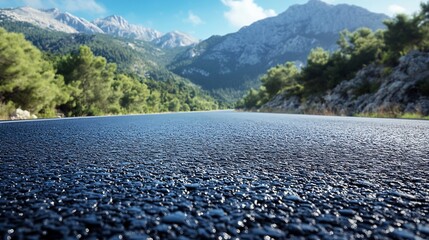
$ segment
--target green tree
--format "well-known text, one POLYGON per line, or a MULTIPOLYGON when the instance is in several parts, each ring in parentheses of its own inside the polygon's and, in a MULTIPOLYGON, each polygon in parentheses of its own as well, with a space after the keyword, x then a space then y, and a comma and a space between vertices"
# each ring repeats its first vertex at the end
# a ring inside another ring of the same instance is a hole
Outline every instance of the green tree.
POLYGON ((56 76, 53 66, 48 61, 44 60, 42 53, 35 47, 30 42, 26 41, 23 35, 14 33, 9 33, 0 27, 0 103, 7 103, 12 104, 15 108, 20 107, 34 113, 51 114, 55 113, 55 106, 68 100, 69 97, 63 81, 60 76, 56 76))
POLYGON ((404 55, 418 46, 422 39, 422 33, 419 28, 419 18, 415 17, 411 18, 404 14, 399 14, 393 19, 385 21, 385 25, 388 27, 384 35, 384 39, 387 49, 384 57, 384 61, 388 63, 395 64, 399 58, 399 57, 404 55))
POLYGON ((328 79, 324 78, 323 75, 324 71, 326 70, 330 55, 328 51, 326 51, 322 48, 316 48, 311 51, 307 59, 307 65, 303 68, 302 73, 299 80, 304 86, 306 94, 318 93, 322 93, 326 91, 328 87, 327 83, 328 79))
POLYGON ((122 112, 129 113, 140 113, 149 112, 149 109, 147 107, 146 101, 150 93, 148 88, 146 84, 140 82, 128 76, 120 74, 116 79, 115 78, 114 87, 116 91, 122 94, 118 99, 120 107, 125 110, 122 112))
POLYGON ((94 56, 90 48, 86 46, 82 46, 77 54, 74 54, 63 58, 59 65, 58 72, 64 75, 65 83, 73 86, 79 90, 73 92, 73 99, 65 105, 62 108, 72 116, 93 115, 99 115, 109 113, 109 108, 113 102, 110 102, 113 91, 112 85, 115 75, 116 69, 116 65, 112 64, 108 64, 105 58, 94 56))
POLYGON ((421 10, 418 16, 416 16, 420 19, 418 20, 422 38, 421 41, 420 46, 420 50, 425 51, 429 51, 429 1, 425 3, 421 2, 421 10))
POLYGON ((282 90, 287 87, 289 88, 297 84, 296 80, 299 73, 299 70, 293 62, 288 62, 283 65, 279 65, 268 70, 268 72, 261 78, 262 84, 268 94, 269 99, 276 95, 282 90))
POLYGON ((384 48, 383 33, 382 31, 373 32, 367 28, 361 28, 354 32, 344 31, 340 33, 340 37, 337 43, 340 47, 338 50, 331 54, 322 75, 327 82, 327 89, 332 89, 339 83, 344 80, 353 78, 356 72, 366 65, 371 63, 380 59, 384 48))
POLYGON ((181 105, 180 101, 176 98, 174 98, 169 102, 168 106, 168 110, 172 112, 176 112, 180 110, 181 106, 181 105))

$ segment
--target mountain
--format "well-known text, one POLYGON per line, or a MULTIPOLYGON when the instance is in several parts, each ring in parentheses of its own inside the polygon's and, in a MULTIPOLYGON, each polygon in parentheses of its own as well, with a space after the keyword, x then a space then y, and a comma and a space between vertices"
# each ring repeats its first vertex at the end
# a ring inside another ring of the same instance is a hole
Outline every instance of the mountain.
POLYGON ((55 9, 45 10, 41 10, 47 13, 52 13, 52 14, 55 18, 57 20, 73 28, 80 33, 94 34, 97 33, 104 33, 103 30, 98 27, 85 19, 77 17, 67 12, 63 13, 58 9, 54 8, 55 9))
POLYGON ((158 46, 162 48, 167 48, 184 47, 194 45, 198 43, 199 41, 191 36, 181 32, 175 31, 166 34, 159 38, 154 40, 153 42, 158 46))
POLYGON ((56 9, 40 10, 29 7, 19 7, 21 8, 0 9, 0 15, 7 18, 12 21, 25 22, 30 23, 39 27, 46 29, 68 33, 89 33, 87 34, 103 33, 103 31, 99 28, 93 24, 86 20, 75 16, 69 13, 63 13, 56 9))
POLYGON ((92 22, 103 30, 106 34, 113 35, 119 37, 135 39, 141 40, 150 41, 160 38, 162 35, 162 33, 158 31, 138 25, 134 25, 129 23, 123 17, 115 15, 114 15, 101 19, 97 19, 92 22))
POLYGON ((168 67, 174 72, 193 81, 207 89, 231 88, 244 90, 256 85, 258 77, 271 67, 289 61, 294 61, 298 64, 304 64, 311 49, 322 47, 329 50, 333 50, 337 48, 336 42, 340 31, 346 29, 353 31, 361 27, 366 27, 375 30, 384 28, 383 21, 389 17, 385 15, 373 13, 363 8, 351 5, 331 5, 318 0, 310 0, 307 4, 294 5, 278 16, 261 20, 234 33, 223 36, 215 36, 203 41, 188 51, 177 57, 175 62, 168 67))
POLYGON ((165 34, 153 29, 144 27, 139 25, 130 24, 127 20, 120 16, 114 15, 101 19, 97 19, 92 22, 78 17, 66 12, 62 12, 58 9, 53 9, 41 10, 28 7, 20 7, 16 8, 0 9, 0 18, 18 22, 24 22, 32 24, 43 29, 47 29, 67 33, 102 34, 134 40, 141 40, 154 43, 158 47, 170 49, 171 48, 191 46, 197 44, 198 40, 186 34, 175 31, 165 34))
POLYGON ((97 19, 92 22, 103 30, 107 34, 112 35, 118 37, 141 40, 153 42, 156 45, 162 48, 169 48, 184 47, 194 45, 200 41, 187 34, 176 31, 171 32, 164 34, 156 30, 144 27, 139 25, 135 25, 131 24, 121 16, 114 15, 101 19, 97 19))

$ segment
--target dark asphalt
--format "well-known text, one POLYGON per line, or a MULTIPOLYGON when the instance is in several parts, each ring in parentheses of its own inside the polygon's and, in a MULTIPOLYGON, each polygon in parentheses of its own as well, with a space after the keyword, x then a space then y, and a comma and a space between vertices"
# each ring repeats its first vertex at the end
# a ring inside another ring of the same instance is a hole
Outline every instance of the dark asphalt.
POLYGON ((429 121, 352 118, 272 114, 223 112, 135 116, 71 119, 6 123, 0 123, 0 239, 236 239, 391 239, 429 239, 429 121))

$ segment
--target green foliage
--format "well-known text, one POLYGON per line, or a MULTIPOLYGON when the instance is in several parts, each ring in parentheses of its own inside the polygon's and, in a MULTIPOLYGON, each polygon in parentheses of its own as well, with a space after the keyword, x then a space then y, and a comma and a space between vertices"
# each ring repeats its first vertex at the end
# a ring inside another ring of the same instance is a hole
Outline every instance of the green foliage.
POLYGON ((147 79, 139 75, 132 76, 119 73, 116 68, 116 64, 109 63, 105 57, 96 56, 89 46, 81 46, 77 52, 73 51, 66 55, 50 55, 46 57, 20 34, 10 33, 0 28, 0 118, 6 118, 18 107, 31 111, 41 117, 54 117, 60 111, 67 116, 86 116, 112 114, 143 113, 169 111, 189 111, 217 109, 218 104, 198 87, 187 81, 167 71, 162 70, 155 72, 154 76, 160 76, 164 81, 147 79))
POLYGON ((297 79, 299 75, 299 71, 293 62, 288 62, 283 65, 279 65, 268 70, 268 72, 261 78, 262 86, 257 90, 251 89, 244 98, 244 99, 236 104, 236 108, 258 108, 267 102, 273 97, 279 93, 286 91, 295 94, 303 89, 297 82, 297 79))
POLYGON ((259 92, 254 89, 250 89, 246 96, 244 98, 242 103, 238 103, 237 105, 239 105, 236 107, 243 107, 247 109, 250 109, 255 107, 259 107, 258 100, 259 102, 259 92))
POLYGON ((100 57, 95 57, 89 47, 85 46, 82 46, 78 54, 74 54, 63 58, 58 65, 58 73, 64 76, 65 83, 72 86, 78 90, 72 92, 72 100, 61 107, 61 110, 75 116, 100 115, 109 112, 110 101, 112 92, 112 85, 115 74, 116 68, 115 64, 107 64, 106 58, 100 57))
POLYGON ((299 71, 293 62, 289 62, 284 65, 279 65, 273 68, 269 69, 267 73, 261 78, 262 85, 267 93, 269 99, 279 93, 279 91, 285 88, 291 88, 297 84, 296 79, 299 73, 299 71))
POLYGON ((418 91, 424 96, 425 96, 429 97, 429 77, 426 78, 418 82, 417 87, 418 91))
POLYGON ((299 81, 304 85, 306 93, 320 93, 324 92, 327 88, 327 80, 323 74, 327 69, 330 56, 329 52, 326 51, 321 48, 317 48, 312 50, 309 55, 307 59, 307 65, 302 71, 299 81))
POLYGON ((385 21, 385 25, 387 26, 387 30, 384 35, 384 40, 386 44, 387 50, 384 57, 384 61, 387 63, 396 63, 398 58, 403 55, 412 50, 418 45, 422 38, 422 34, 419 28, 419 22, 418 18, 410 18, 406 15, 402 14, 398 14, 394 19, 385 21))
POLYGON ((425 3, 421 2, 421 11, 412 17, 402 14, 397 15, 394 19, 388 20, 384 23, 387 27, 387 31, 385 31, 384 38, 386 46, 386 50, 383 57, 383 62, 387 64, 394 65, 396 64, 399 57, 404 55, 412 50, 429 51, 429 1, 425 3))
POLYGON ((9 117, 13 112, 16 108, 14 105, 14 103, 9 101, 8 103, 4 103, 0 102, 0 120, 5 120, 9 118, 9 117))
POLYGON ((240 90, 229 88, 222 88, 218 89, 214 89, 210 91, 211 94, 214 98, 219 100, 219 108, 224 109, 230 109, 235 107, 236 98, 237 99, 238 99, 242 98, 245 92, 244 90, 240 90))
POLYGON ((177 79, 170 73, 165 73, 164 81, 158 81, 141 78, 137 76, 130 76, 116 73, 116 65, 107 63, 106 59, 102 57, 96 57, 92 52, 88 46, 82 46, 78 54, 74 54, 61 58, 57 64, 59 73, 63 75, 66 83, 72 87, 72 100, 61 106, 61 110, 71 116, 114 114, 161 112, 168 111, 186 111, 209 110, 216 109, 217 105, 212 99, 205 95, 195 86, 181 79, 177 79))
POLYGON ((365 28, 361 28, 352 33, 348 31, 344 31, 340 33, 340 37, 338 41, 339 49, 331 54, 321 48, 317 48, 311 52, 308 58, 307 66, 303 69, 300 81, 305 87, 304 93, 307 95, 322 94, 338 85, 342 81, 348 79, 353 78, 356 72, 366 65, 378 60, 382 54, 382 50, 384 46, 383 39, 383 33, 380 31, 374 33, 369 29, 365 28))
POLYGON ((114 94, 111 98, 110 101, 114 103, 118 102, 119 108, 119 112, 134 113, 140 113, 151 112, 151 111, 147 103, 147 100, 150 94, 147 84, 142 83, 137 80, 121 74, 116 77, 113 83, 114 94))
POLYGON ((45 112, 51 111, 55 106, 64 102, 68 99, 68 93, 65 89, 61 76, 56 76, 53 66, 49 62, 43 59, 42 53, 29 42, 25 40, 24 35, 13 33, 9 33, 0 27, 0 103, 5 104, 9 106, 11 104, 17 108, 19 107, 29 110, 34 113, 45 112))
POLYGON ((374 93, 378 91, 381 85, 381 83, 379 82, 372 82, 368 80, 364 80, 355 90, 354 88, 354 95, 357 96, 361 96, 365 94, 369 94, 374 93))
POLYGON ((59 55, 65 55, 71 53, 78 53, 80 46, 85 45, 91 48, 94 55, 106 58, 107 62, 115 63, 121 73, 134 74, 139 74, 143 75, 149 71, 155 71, 164 67, 160 67, 170 62, 173 57, 173 55, 185 50, 185 48, 176 49, 169 51, 165 51, 156 47, 152 44, 145 41, 117 38, 103 34, 70 34, 43 29, 36 27, 31 24, 23 22, 16 22, 5 19, 0 19, 0 25, 9 31, 23 33, 28 41, 32 42, 39 49, 54 56, 59 55))

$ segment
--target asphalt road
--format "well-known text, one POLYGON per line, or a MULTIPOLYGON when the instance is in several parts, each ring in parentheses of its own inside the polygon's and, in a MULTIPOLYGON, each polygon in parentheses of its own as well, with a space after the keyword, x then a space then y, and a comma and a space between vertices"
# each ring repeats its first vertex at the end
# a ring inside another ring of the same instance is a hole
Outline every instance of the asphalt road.
POLYGON ((225 112, 208 112, 115 117, 90 118, 0 123, 0 238, 5 239, 186 239, 228 239, 232 238, 251 239, 387 239, 429 239, 429 121, 400 120, 225 112))

